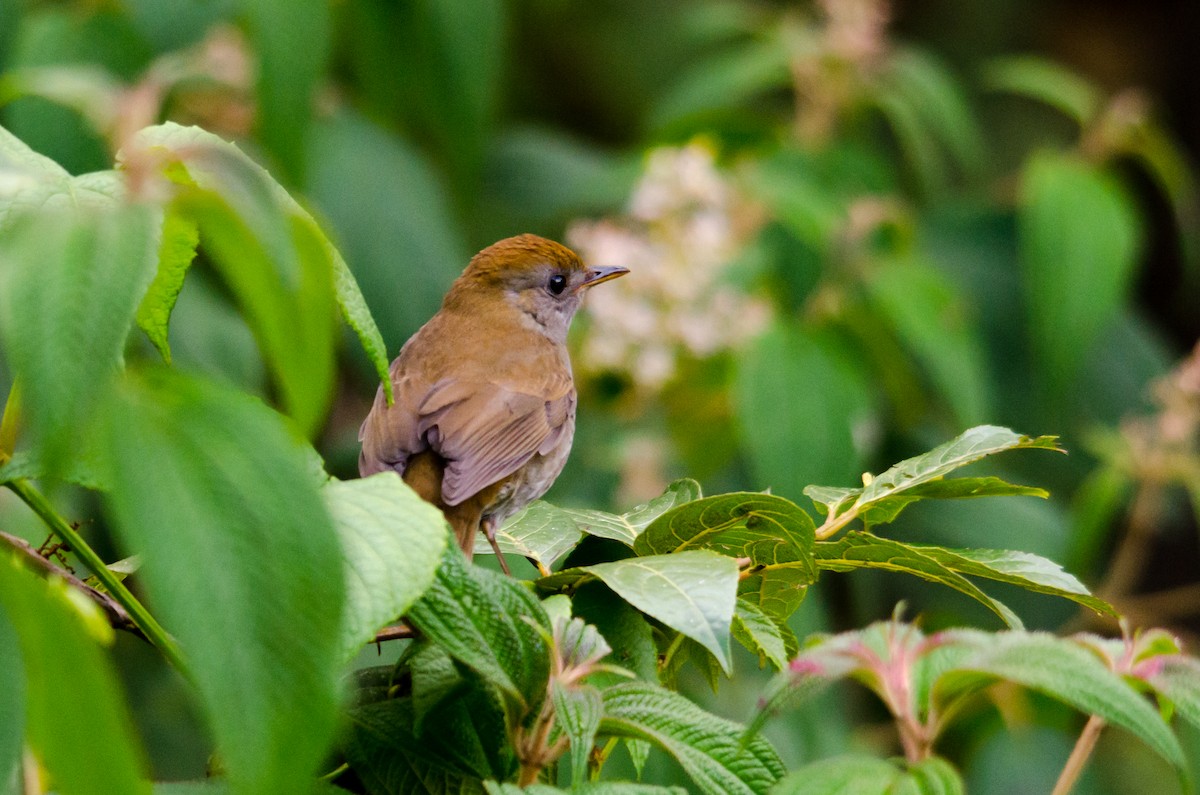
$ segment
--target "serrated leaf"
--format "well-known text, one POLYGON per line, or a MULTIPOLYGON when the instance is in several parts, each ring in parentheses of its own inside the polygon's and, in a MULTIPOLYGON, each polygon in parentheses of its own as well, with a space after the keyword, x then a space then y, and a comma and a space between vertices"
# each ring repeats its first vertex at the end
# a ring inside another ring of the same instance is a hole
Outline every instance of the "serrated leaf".
MULTIPOLYGON (((533 561, 543 575, 549 574, 552 566, 576 545, 582 536, 582 532, 568 512, 543 501, 535 501, 509 519, 496 533, 496 539, 502 552, 517 554, 533 561)), ((487 539, 481 535, 476 539, 475 554, 492 554, 493 550, 487 539)))
POLYGON ((585 781, 589 759, 603 712, 603 700, 599 690, 593 686, 566 687, 554 682, 551 688, 556 722, 570 742, 572 784, 577 787, 585 781))
POLYGON ((692 479, 681 479, 670 484, 664 494, 621 515, 586 509, 563 509, 575 522, 580 529, 587 534, 622 542, 632 547, 637 537, 657 518, 672 508, 700 498, 701 492, 699 484, 692 479))
MULTIPOLYGON (((391 795, 395 793, 424 792, 442 795, 476 795, 484 791, 481 779, 491 775, 484 770, 482 775, 463 767, 463 759, 479 761, 479 756, 452 742, 465 740, 476 750, 485 739, 493 743, 502 741, 503 735, 483 738, 470 726, 450 726, 448 720, 444 727, 452 730, 443 735, 433 731, 422 738, 413 732, 411 703, 405 699, 395 699, 351 710, 348 736, 343 750, 351 768, 372 795, 391 795)), ((507 770, 499 774, 507 778, 507 770)))
POLYGON ((123 351, 138 303, 154 275, 161 211, 141 205, 86 206, 70 204, 74 200, 60 197, 59 207, 27 212, 12 221, 0 240, 0 328, 14 375, 22 384, 24 413, 33 436, 35 454, 51 475, 62 471, 73 448, 85 440, 83 433, 104 390, 123 365, 123 351))
POLYGON ((758 606, 739 597, 736 604, 736 610, 731 628, 733 637, 762 660, 768 661, 777 670, 783 670, 787 664, 787 649, 782 630, 778 624, 758 606))
POLYGON ((432 583, 448 539, 445 519, 437 508, 422 500, 392 471, 366 478, 343 482, 331 481, 323 487, 322 493, 342 544, 346 576, 346 600, 339 646, 343 659, 349 660, 386 623, 401 616, 432 583))
POLYGON ((1108 668, 1092 653, 1068 639, 1061 639, 1045 633, 1004 632, 991 635, 976 632, 956 631, 951 635, 970 638, 977 648, 976 652, 942 675, 935 684, 935 695, 950 695, 957 688, 974 686, 979 675, 995 677, 1031 688, 1130 731, 1181 772, 1187 771, 1187 764, 1178 742, 1164 721, 1149 703, 1119 675, 1108 668))
POLYGON ((106 494, 106 507, 124 545, 144 555, 138 576, 164 626, 178 638, 234 788, 264 793, 300 791, 310 780, 333 738, 340 691, 335 678, 339 667, 337 643, 344 601, 342 577, 328 575, 330 562, 341 559, 336 533, 307 470, 307 453, 278 415, 254 398, 164 370, 151 370, 125 380, 106 414, 103 434, 106 470, 113 489, 106 494), (281 638, 304 638, 279 655, 281 638))
POLYGON ((934 546, 910 545, 949 568, 964 575, 981 577, 1018 586, 1030 591, 1067 598, 1104 615, 1117 616, 1115 609, 1105 601, 1093 596, 1082 583, 1051 560, 1031 553, 1007 550, 971 549, 948 549, 934 546))
POLYGON ((164 217, 158 254, 158 264, 157 271, 137 310, 136 322, 158 351, 166 363, 171 364, 171 354, 168 335, 169 321, 187 272, 193 262, 199 241, 199 232, 194 221, 168 208, 164 217))
POLYGON ((637 609, 693 639, 713 654, 727 673, 731 670, 729 639, 737 592, 738 572, 736 561, 729 557, 705 550, 692 550, 672 554, 633 558, 583 567, 583 571, 598 578, 637 609))
POLYGON ((1001 602, 990 597, 970 581, 920 547, 858 531, 851 531, 835 542, 818 542, 815 549, 816 563, 819 568, 837 571, 847 571, 859 568, 874 568, 894 572, 911 574, 952 588, 977 600, 998 615, 1008 626, 1020 629, 1023 625, 1020 618, 1001 602))
POLYGON ((759 736, 742 745, 743 727, 710 714, 679 694, 643 683, 627 683, 604 690, 604 715, 600 729, 600 734, 646 740, 669 752, 680 764, 700 790, 711 795, 729 795, 763 793, 783 775, 783 766, 771 745, 759 736))
MULTIPOLYGON (((1017 434, 1006 428, 985 425, 971 428, 956 438, 921 455, 901 461, 878 475, 871 477, 869 483, 861 489, 844 490, 825 487, 809 487, 804 492, 820 504, 836 510, 817 531, 818 537, 826 537, 873 505, 904 495, 908 497, 913 489, 926 488, 929 496, 963 497, 996 494, 1027 494, 1042 495, 1041 491, 1005 483, 993 478, 971 478, 960 484, 948 480, 949 485, 927 485, 940 480, 948 473, 986 457, 1009 450, 1030 448, 1058 450, 1055 436, 1030 437, 1017 434), (857 495, 853 501, 848 498, 857 495)), ((890 507, 886 504, 880 507, 878 516, 895 516, 906 503, 900 504, 898 509, 894 503, 890 507)))
POLYGON ((1029 314, 1031 338, 1043 378, 1052 395, 1062 395, 1103 330, 1117 319, 1127 297, 1142 239, 1141 224, 1132 199, 1115 179, 1084 160, 1047 152, 1031 158, 1022 177, 1018 219, 1020 258, 1029 314))
POLYGON ((425 640, 418 640, 416 651, 406 658, 406 668, 411 678, 413 730, 417 735, 423 734, 425 719, 446 699, 464 685, 464 679, 453 659, 445 650, 433 643, 425 640))
POLYGON ((456 544, 448 544, 433 584, 407 614, 413 626, 455 658, 503 691, 507 700, 517 707, 518 713, 537 709, 544 697, 550 669, 549 649, 545 639, 552 632, 545 611, 532 593, 512 578, 470 565, 456 544))
MULTIPOLYGON (((45 580, 30 572, 14 555, 0 555, 0 570, 5 587, 0 588, 0 633, 17 642, 16 667, 4 676, 24 674, 24 716, 13 716, 18 733, 23 724, 29 749, 62 792, 98 795, 117 792, 150 793, 146 777, 148 765, 136 736, 131 715, 121 696, 121 687, 109 659, 101 647, 112 643, 112 631, 93 603, 76 601, 65 582, 57 578, 45 580)), ((2 652, 6 659, 15 650, 2 652)))

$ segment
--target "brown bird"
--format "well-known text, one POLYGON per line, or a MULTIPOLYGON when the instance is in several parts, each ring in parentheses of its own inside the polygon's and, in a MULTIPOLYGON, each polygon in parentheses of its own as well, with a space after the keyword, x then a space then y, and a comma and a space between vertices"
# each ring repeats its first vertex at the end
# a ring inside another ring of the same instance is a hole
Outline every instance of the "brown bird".
POLYGON ((629 272, 623 267, 586 267, 573 251, 551 240, 528 234, 502 240, 478 253, 451 287, 439 311, 405 343, 390 369, 396 402, 389 408, 381 387, 359 434, 362 449, 358 467, 362 476, 388 470, 396 471, 421 497, 443 511, 468 557, 472 555, 476 532, 481 526, 506 571, 494 534, 505 519, 546 492, 562 470, 572 446, 577 397, 566 342, 570 322, 580 306, 585 289, 629 272))

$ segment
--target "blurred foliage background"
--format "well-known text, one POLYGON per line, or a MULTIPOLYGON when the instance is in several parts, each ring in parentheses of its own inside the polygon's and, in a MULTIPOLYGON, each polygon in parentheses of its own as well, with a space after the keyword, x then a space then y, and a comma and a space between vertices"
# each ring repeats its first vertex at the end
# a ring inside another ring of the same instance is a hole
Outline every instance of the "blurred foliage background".
MULTIPOLYGON (((1140 626, 1163 625, 1195 643, 1200 624, 1200 212, 1194 164, 1200 153, 1200 108, 1195 92, 1200 6, 1190 2, 824 0, 810 4, 740 0, 338 0, 334 2, 251 0, 0 0, 0 124, 74 173, 103 169, 133 130, 164 119, 200 125, 241 145, 309 203, 339 243, 393 352, 429 315, 472 253, 499 238, 529 230, 566 241, 592 262, 627 264, 634 274, 597 293, 573 340, 582 401, 574 456, 549 498, 560 504, 624 510, 686 474, 712 492, 766 488, 800 501, 805 484, 845 485, 982 422, 1061 436, 1069 457, 1013 456, 1004 475, 1052 490, 1051 501, 1022 498, 914 508, 892 531, 912 541, 1031 550, 1063 563, 1140 626)), ((1065 759, 1081 719, 1027 694, 1003 693, 945 744, 977 793, 1041 791, 1065 759)), ((267 378, 250 333, 201 263, 182 292, 171 329, 175 363, 265 394, 267 378)), ((994 621, 956 595, 895 577, 826 578, 798 614, 797 632, 842 628, 886 617, 900 599, 929 627, 994 621)), ((207 755, 191 705, 151 652, 128 638, 118 647, 159 777, 197 776, 207 755)), ((844 693, 771 728, 782 755, 793 764, 852 747, 891 750, 866 702, 844 693)), ((346 346, 339 391, 319 445, 335 475, 355 474, 357 428, 375 391, 371 369, 346 346)), ((1171 792, 1171 776, 1136 743, 1110 731, 1082 792, 1171 792)), ((1102 630, 1068 603, 1016 592, 1005 597, 1034 628, 1102 630)), ((715 697, 697 683, 695 696, 731 718, 746 720, 763 682, 749 657, 715 697)), ((41 542, 35 522, 9 499, 0 499, 0 525, 41 542)), ((672 770, 651 768, 648 779, 672 780, 672 770)), ((89 516, 88 495, 78 494, 78 516, 89 516)))

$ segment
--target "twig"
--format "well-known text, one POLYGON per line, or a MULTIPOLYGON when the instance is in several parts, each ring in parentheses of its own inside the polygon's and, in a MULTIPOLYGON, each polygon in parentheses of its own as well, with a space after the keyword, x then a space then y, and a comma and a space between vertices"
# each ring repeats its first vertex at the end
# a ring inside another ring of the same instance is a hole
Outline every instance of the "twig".
POLYGON ((41 554, 25 539, 0 531, 0 543, 6 544, 22 555, 26 561, 46 574, 60 577, 92 599, 104 612, 113 628, 131 633, 147 641, 146 635, 133 621, 126 610, 109 594, 92 587, 72 573, 52 563, 41 554))
POLYGON ((81 560, 93 573, 116 602, 125 609, 130 619, 175 668, 186 676, 190 673, 185 661, 174 640, 141 603, 108 568, 100 557, 86 542, 73 527, 60 516, 46 498, 25 478, 18 478, 4 484, 22 499, 81 560))
POLYGON ((1051 795, 1067 795, 1071 792, 1094 748, 1101 732, 1106 724, 1103 718, 1092 714, 1081 733, 1061 773, 1051 795))
POLYGON ((392 640, 416 638, 419 634, 418 631, 406 624, 398 624, 388 626, 378 631, 372 641, 374 643, 379 643, 392 640))

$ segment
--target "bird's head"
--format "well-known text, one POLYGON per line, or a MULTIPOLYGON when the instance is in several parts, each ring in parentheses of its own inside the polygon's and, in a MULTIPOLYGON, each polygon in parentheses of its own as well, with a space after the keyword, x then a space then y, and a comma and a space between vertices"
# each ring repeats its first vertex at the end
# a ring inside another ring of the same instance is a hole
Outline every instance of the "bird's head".
POLYGON ((499 305, 511 307, 528 316, 535 327, 556 341, 564 341, 571 320, 581 303, 585 289, 628 273, 627 267, 589 267, 570 249, 556 242, 529 233, 499 241, 476 254, 447 296, 446 304, 504 301, 499 305))

